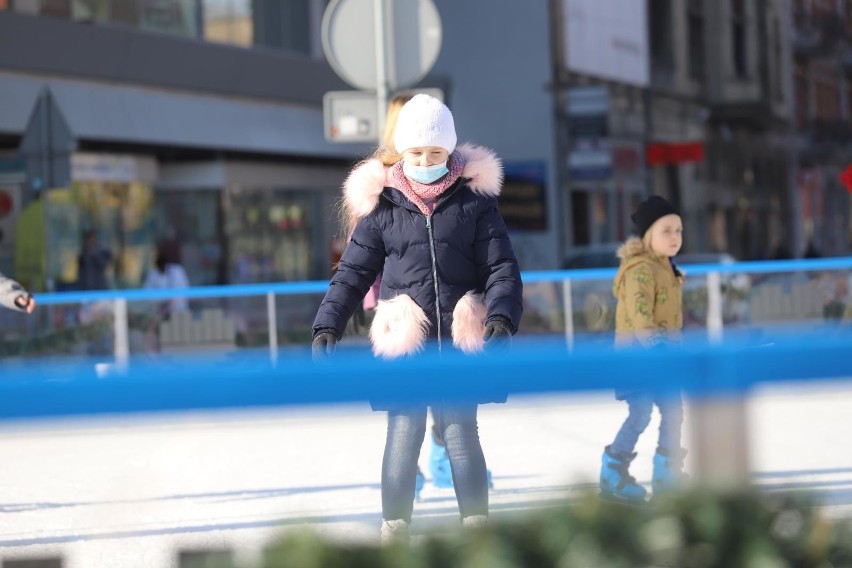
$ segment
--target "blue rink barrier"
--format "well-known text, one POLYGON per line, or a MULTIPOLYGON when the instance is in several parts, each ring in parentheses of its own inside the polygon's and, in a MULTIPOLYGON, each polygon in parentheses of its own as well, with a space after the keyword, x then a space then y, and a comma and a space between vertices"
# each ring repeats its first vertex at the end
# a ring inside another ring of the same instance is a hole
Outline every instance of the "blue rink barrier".
POLYGON ((47 364, 35 361, 0 368, 0 419, 24 419, 82 415, 346 403, 377 400, 405 404, 481 400, 502 394, 595 391, 616 388, 652 387, 666 392, 681 389, 693 397, 743 395, 756 384, 814 380, 852 379, 852 331, 843 327, 787 329, 768 335, 731 334, 716 344, 699 337, 688 336, 682 346, 675 348, 617 350, 603 343, 577 343, 570 352, 562 342, 543 338, 518 338, 510 351, 472 356, 455 353, 431 353, 393 361, 376 360, 366 349, 341 347, 329 360, 313 363, 308 349, 293 349, 275 365, 263 352, 244 353, 214 360, 207 356, 170 357, 159 360, 135 360, 124 370, 117 366, 104 377, 90 360, 47 364))
MULTIPOLYGON (((270 362, 278 361, 280 347, 279 334, 287 326, 279 326, 279 320, 288 323, 293 301, 281 303, 280 298, 303 298, 309 302, 301 305, 296 319, 301 322, 301 333, 308 336, 306 314, 328 288, 328 281, 318 281, 269 283, 221 286, 205 286, 168 290, 122 290, 36 294, 36 302, 43 307, 73 304, 98 304, 102 315, 104 309, 112 313, 112 353, 117 364, 127 366, 131 352, 140 350, 138 335, 134 347, 130 336, 131 302, 153 302, 182 297, 196 300, 215 299, 221 300, 265 297, 265 316, 257 308, 252 314, 251 328, 266 340, 270 362)), ((612 302, 603 298, 609 293, 599 285, 613 279, 615 268, 524 272, 521 277, 528 286, 525 301, 531 304, 527 314, 553 331, 558 329, 569 346, 585 332, 602 330, 607 325, 606 318, 611 318, 612 302), (600 303, 590 306, 583 303, 590 300, 600 303), (577 301, 572 300, 573 290, 578 292, 577 301), (543 283, 553 286, 535 287, 543 283), (597 285, 597 293, 589 293, 597 285), (594 323, 589 323, 590 312, 594 323)), ((735 297, 723 297, 723 291, 733 275, 782 273, 799 282, 806 273, 832 274, 843 279, 848 276, 841 272, 852 270, 852 258, 826 258, 802 260, 742 262, 726 264, 686 265, 685 269, 689 283, 704 285, 707 300, 703 315, 690 314, 702 320, 708 336, 718 339, 738 321, 746 321, 739 312, 745 305, 735 297), (734 318, 726 320, 726 314, 734 318)), ((231 327, 222 329, 213 325, 202 333, 194 319, 185 326, 177 324, 171 327, 167 336, 180 350, 200 341, 214 341, 208 335, 234 347, 233 319, 229 320, 231 327)), ((761 311, 758 324, 774 319, 812 319, 823 317, 812 290, 799 290, 795 302, 800 309, 802 300, 811 305, 800 314, 781 313, 768 317, 764 311, 783 310, 786 304, 767 295, 760 304, 761 311)), ((529 329, 522 321, 521 334, 527 334, 529 329)), ((214 314, 208 314, 216 321, 225 321, 214 314)))
MULTIPOLYGON (((42 293, 36 294, 38 304, 43 306, 114 300, 145 301, 173 299, 177 297, 196 298, 224 298, 262 296, 272 293, 278 295, 323 294, 328 290, 329 280, 286 282, 234 285, 200 286, 177 289, 133 289, 42 293)), ((852 269, 852 257, 770 261, 749 261, 724 264, 701 264, 689 265, 684 268, 688 276, 705 276, 710 273, 728 274, 739 273, 753 274, 766 273, 829 271, 852 269)), ((612 279, 617 271, 613 268, 585 269, 542 271, 526 271, 522 273, 523 283, 558 282, 566 280, 587 281, 612 279)))

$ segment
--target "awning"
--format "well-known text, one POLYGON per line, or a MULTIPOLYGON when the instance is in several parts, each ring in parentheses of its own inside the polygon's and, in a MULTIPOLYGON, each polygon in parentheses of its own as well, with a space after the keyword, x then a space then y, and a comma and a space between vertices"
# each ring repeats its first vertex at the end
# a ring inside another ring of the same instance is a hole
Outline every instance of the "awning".
POLYGON ((45 86, 50 88, 75 137, 85 140, 302 156, 343 158, 348 159, 366 155, 371 149, 364 144, 331 144, 325 141, 323 134, 323 114, 321 106, 291 105, 109 84, 0 72, 0 132, 22 135, 39 93, 45 86))

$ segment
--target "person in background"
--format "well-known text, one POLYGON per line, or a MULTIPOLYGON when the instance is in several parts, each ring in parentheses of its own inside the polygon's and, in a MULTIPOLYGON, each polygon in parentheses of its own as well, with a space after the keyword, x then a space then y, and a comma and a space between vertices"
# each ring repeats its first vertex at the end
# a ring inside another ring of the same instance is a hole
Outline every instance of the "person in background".
MULTIPOLYGON (((189 279, 180 262, 180 253, 179 244, 174 241, 161 241, 158 245, 154 264, 148 271, 143 285, 144 289, 179 289, 189 287, 189 279)), ((151 352, 160 352, 162 348, 160 334, 161 323, 170 319, 172 315, 181 312, 186 312, 189 308, 189 303, 187 298, 183 296, 176 296, 170 299, 157 302, 156 315, 150 323, 146 336, 148 348, 151 352)))
MULTIPOLYGON (((170 242, 160 242, 158 246, 154 265, 148 272, 143 287, 147 289, 175 289, 188 288, 190 284, 185 270, 180 263, 179 244, 170 242)), ((171 314, 188 310, 189 306, 188 299, 182 296, 178 296, 161 304, 159 312, 163 319, 167 319, 171 314)))
MULTIPOLYGON (((448 108, 436 99, 420 93, 401 108, 394 136, 394 152, 358 164, 344 183, 344 203, 354 224, 350 239, 314 321, 312 352, 318 360, 332 355, 350 317, 381 272, 380 299, 369 331, 374 355, 387 359, 414 355, 426 349, 457 349, 468 354, 508 343, 517 330, 522 312, 522 284, 518 264, 503 220, 496 206, 502 183, 502 164, 490 150, 468 145, 458 147, 453 117, 448 108)), ((382 541, 409 540, 418 457, 426 432, 427 406, 431 407, 447 448, 462 525, 473 526, 486 523, 488 512, 487 470, 478 432, 477 404, 497 401, 495 396, 466 403, 406 405, 388 400, 386 408, 373 404, 375 410, 388 410, 388 428, 382 468, 382 541)))
POLYGON ((109 288, 106 273, 109 266, 113 259, 112 253, 108 250, 101 248, 96 231, 90 229, 83 232, 83 249, 78 258, 78 289, 83 290, 104 290, 109 288))
MULTIPOLYGON (((616 346, 633 347, 655 348, 680 342, 683 319, 682 288, 684 277, 672 260, 682 246, 682 222, 678 212, 668 201, 659 196, 652 196, 640 203, 632 218, 637 228, 639 237, 631 237, 617 251, 621 262, 613 284, 613 293, 617 300, 616 313, 616 346)), ((647 492, 628 472, 629 465, 636 456, 634 450, 639 437, 650 423, 653 406, 657 405, 661 415, 657 450, 653 462, 652 486, 655 494, 672 489, 682 476, 682 463, 686 453, 681 447, 681 431, 683 419, 683 406, 680 393, 660 392, 650 385, 646 388, 616 391, 616 398, 627 402, 629 413, 613 441, 603 452, 600 476, 600 490, 603 497, 632 502, 644 502, 647 492)))

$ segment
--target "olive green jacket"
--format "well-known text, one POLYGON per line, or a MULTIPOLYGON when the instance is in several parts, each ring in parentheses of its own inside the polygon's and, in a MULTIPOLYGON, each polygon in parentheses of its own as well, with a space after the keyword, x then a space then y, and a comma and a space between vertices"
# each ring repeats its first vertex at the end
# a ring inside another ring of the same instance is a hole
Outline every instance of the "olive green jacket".
POLYGON ((617 346, 630 346, 637 345, 652 347, 661 343, 680 341, 683 322, 682 293, 683 276, 675 273, 669 258, 653 255, 639 238, 631 237, 620 247, 617 254, 622 260, 613 284, 613 293, 617 300, 615 328, 617 346))

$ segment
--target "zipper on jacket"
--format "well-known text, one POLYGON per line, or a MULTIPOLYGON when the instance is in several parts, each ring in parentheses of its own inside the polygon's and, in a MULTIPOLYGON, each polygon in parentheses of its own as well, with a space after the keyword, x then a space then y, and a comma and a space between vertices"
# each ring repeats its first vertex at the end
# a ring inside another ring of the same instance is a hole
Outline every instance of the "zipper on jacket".
POLYGON ((439 294, 439 288, 437 272, 437 262, 432 223, 432 214, 426 216, 426 225, 429 241, 430 251, 432 266, 432 272, 435 295, 435 304, 437 325, 438 349, 440 354, 442 346, 442 336, 441 331, 442 321, 439 294))

